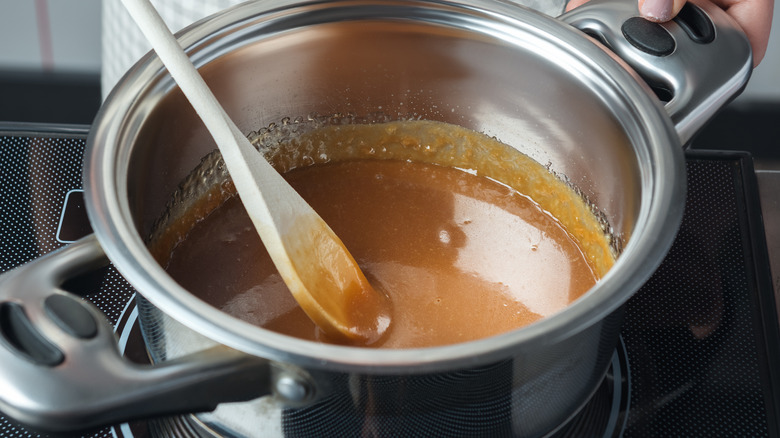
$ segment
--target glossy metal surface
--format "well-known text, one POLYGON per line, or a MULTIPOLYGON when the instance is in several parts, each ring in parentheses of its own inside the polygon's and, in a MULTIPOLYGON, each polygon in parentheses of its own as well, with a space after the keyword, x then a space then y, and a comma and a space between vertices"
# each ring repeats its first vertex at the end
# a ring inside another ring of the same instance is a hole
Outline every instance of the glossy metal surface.
MULTIPOLYGON (((316 344, 263 330, 231 317, 203 303, 176 284, 154 260, 144 245, 152 227, 179 183, 215 145, 154 55, 145 56, 123 79, 102 108, 89 138, 85 174, 88 213, 98 239, 114 265, 142 294, 140 314, 153 357, 164 362, 220 343, 255 356, 305 368, 313 380, 317 403, 350 400, 358 415, 397 411, 413 404, 423 410, 432 402, 456 410, 473 395, 460 379, 478 375, 501 384, 487 401, 507 400, 512 435, 537 436, 557 428, 583 404, 603 377, 618 334, 622 305, 649 277, 670 246, 682 216, 685 182, 679 136, 665 110, 631 70, 568 24, 509 3, 484 0, 461 3, 369 0, 294 4, 275 0, 243 4, 193 25, 181 33, 179 39, 229 114, 245 133, 281 123, 333 116, 366 122, 412 118, 431 119, 458 124, 496 137, 538 160, 578 189, 604 215, 622 251, 617 264, 598 285, 564 311, 525 328, 495 337, 458 345, 414 350, 375 350, 316 344), (378 390, 372 384, 378 380, 391 382, 378 390), (408 391, 420 382, 424 390, 408 391)), ((264 429, 274 430, 285 407, 263 397, 249 406, 264 429)), ((229 423, 236 435, 256 424, 229 423)), ((213 424, 225 424, 218 410, 213 424)))
POLYGON ((15 329, 7 314, 0 313, 0 361, 3 371, 0 375, 0 410, 18 421, 49 431, 65 431, 82 430, 129 419, 165 413, 173 414, 212 409, 219 403, 231 399, 238 401, 250 400, 272 392, 269 363, 221 346, 203 350, 182 361, 169 361, 157 367, 142 366, 128 361, 118 350, 112 327, 96 307, 61 289, 63 282, 77 275, 105 266, 108 262, 95 236, 91 235, 79 241, 0 276, 0 305, 11 303, 20 306, 41 342, 47 342, 63 355, 57 363, 43 361, 35 351, 35 345, 24 341, 26 331, 15 329), (81 305, 81 312, 74 314, 74 322, 92 319, 95 323, 94 334, 84 335, 65 326, 47 304, 53 296, 81 305))
POLYGON ((375 351, 311 344, 246 325, 200 302, 176 285, 151 258, 142 241, 179 182, 214 145, 168 77, 161 74, 159 61, 149 56, 133 69, 107 102, 91 138, 87 173, 88 207, 98 236, 111 242, 106 250, 122 272, 151 302, 178 321, 220 342, 253 354, 320 367, 406 372, 455 367, 504 358, 520 345, 536 348, 584 329, 618 308, 649 274, 665 252, 681 215, 684 180, 677 136, 662 109, 619 63, 575 30, 558 21, 515 6, 492 2, 461 6, 446 3, 340 2, 296 5, 274 10, 278 4, 248 3, 184 31, 180 39, 223 105, 246 133, 289 118, 336 114, 356 114, 369 119, 416 117, 456 123, 494 136, 522 150, 571 182, 606 216, 615 234, 625 241, 625 249, 615 269, 585 297, 559 314, 523 330, 470 344, 413 351, 375 351))
MULTIPOLYGON (((440 2, 347 1, 309 4, 248 3, 223 13, 183 31, 180 40, 223 106, 245 133, 285 121, 335 115, 369 122, 409 118, 431 119, 457 124, 497 137, 546 165, 581 191, 604 214, 623 250, 617 265, 595 288, 562 312, 521 330, 466 344, 416 350, 373 350, 315 344, 259 329, 222 313, 191 296, 166 275, 147 252, 143 242, 177 185, 215 145, 153 55, 144 59, 133 69, 109 98, 90 137, 85 183, 93 226, 119 271, 144 295, 140 315, 153 358, 167 361, 219 342, 253 355, 308 368, 323 406, 340 405, 338 401, 355 400, 351 414, 372 418, 403 409, 426 412, 432 404, 460 410, 461 402, 474 397, 462 375, 487 375, 488 381, 501 383, 494 393, 482 393, 493 402, 508 399, 513 435, 534 437, 558 427, 586 401, 605 373, 620 325, 620 307, 653 271, 669 247, 681 217, 685 183, 678 137, 661 106, 613 57, 564 23, 511 4, 477 1, 466 5, 440 2), (362 393, 377 379, 392 379, 377 392, 362 393), (424 382, 422 391, 408 391, 424 382)), ((226 408, 201 418, 236 435, 247 435, 259 424, 265 430, 278 430, 285 407, 259 399, 242 408, 226 408), (236 421, 246 411, 255 413, 252 421, 236 421)), ((340 431, 351 423, 336 416, 328 421, 340 431)))
POLYGON ((673 21, 653 25, 665 31, 674 41, 674 51, 666 56, 657 56, 638 49, 627 40, 622 32, 622 23, 637 15, 636 5, 626 2, 618 5, 614 2, 597 0, 562 16, 563 20, 597 38, 629 65, 646 81, 654 87, 669 94, 666 107, 680 136, 681 143, 686 144, 716 113, 745 87, 752 70, 752 56, 749 42, 739 26, 716 5, 708 1, 694 1, 689 7, 696 5, 713 24, 713 41, 705 43, 691 37, 681 23, 691 22, 682 14, 673 21))

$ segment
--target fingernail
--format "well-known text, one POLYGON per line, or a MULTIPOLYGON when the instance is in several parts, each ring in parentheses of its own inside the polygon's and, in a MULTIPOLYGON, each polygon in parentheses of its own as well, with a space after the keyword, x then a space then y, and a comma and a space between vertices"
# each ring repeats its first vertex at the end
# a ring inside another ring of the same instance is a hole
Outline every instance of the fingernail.
POLYGON ((639 7, 640 13, 643 17, 652 21, 662 22, 669 21, 672 17, 673 0, 645 0, 640 2, 639 7))

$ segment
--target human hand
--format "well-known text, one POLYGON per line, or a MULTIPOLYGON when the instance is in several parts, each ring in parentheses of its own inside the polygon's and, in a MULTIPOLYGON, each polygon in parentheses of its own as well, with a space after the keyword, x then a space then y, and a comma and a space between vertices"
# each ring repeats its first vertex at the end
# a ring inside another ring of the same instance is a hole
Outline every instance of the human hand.
MULTIPOLYGON (((774 0, 690 0, 694 3, 701 1, 710 1, 722 9, 733 18, 746 34, 753 50, 753 58, 754 66, 758 65, 766 53, 772 20, 774 0)), ((651 21, 660 22, 668 21, 674 18, 685 4, 686 0, 639 0, 639 9, 641 16, 651 21)), ((576 8, 589 0, 570 0, 567 6, 567 11, 576 8)))

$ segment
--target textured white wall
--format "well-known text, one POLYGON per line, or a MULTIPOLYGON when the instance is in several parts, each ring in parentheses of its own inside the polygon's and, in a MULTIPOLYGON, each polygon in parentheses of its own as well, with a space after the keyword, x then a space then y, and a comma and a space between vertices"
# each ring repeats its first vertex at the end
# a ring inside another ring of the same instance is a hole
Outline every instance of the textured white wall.
POLYGON ((101 8, 101 0, 48 0, 48 11, 52 36, 53 56, 55 69, 99 72, 101 63, 100 54, 101 43, 100 32, 101 8))
POLYGON ((36 69, 41 68, 42 64, 38 35, 34 1, 0 0, 0 68, 36 69))
POLYGON ((0 70, 46 70, 66 72, 100 73, 100 22, 101 0, 0 0, 0 70))

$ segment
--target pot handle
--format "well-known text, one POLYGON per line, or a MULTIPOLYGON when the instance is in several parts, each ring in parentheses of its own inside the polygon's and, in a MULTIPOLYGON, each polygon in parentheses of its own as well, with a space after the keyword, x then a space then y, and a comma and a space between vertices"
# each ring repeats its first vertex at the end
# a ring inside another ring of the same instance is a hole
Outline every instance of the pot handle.
POLYGON ((0 278, 0 411, 15 420, 41 430, 63 432, 90 428, 148 416, 212 410, 221 402, 249 400, 273 393, 285 402, 285 395, 293 394, 291 402, 300 402, 306 391, 290 391, 292 381, 301 383, 305 376, 286 370, 281 371, 271 362, 220 346, 157 365, 141 365, 129 361, 119 352, 112 326, 94 305, 60 288, 64 281, 77 275, 107 265, 108 261, 94 234, 4 274, 0 278))
POLYGON ((640 18, 636 0, 593 0, 561 16, 560 19, 599 41, 615 54, 641 78, 664 104, 676 128, 682 144, 687 144, 701 127, 744 89, 752 71, 752 51, 748 39, 733 19, 717 6, 706 0, 690 0, 672 21, 659 24, 640 18))

